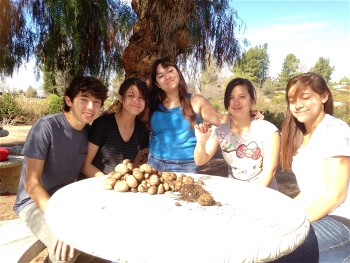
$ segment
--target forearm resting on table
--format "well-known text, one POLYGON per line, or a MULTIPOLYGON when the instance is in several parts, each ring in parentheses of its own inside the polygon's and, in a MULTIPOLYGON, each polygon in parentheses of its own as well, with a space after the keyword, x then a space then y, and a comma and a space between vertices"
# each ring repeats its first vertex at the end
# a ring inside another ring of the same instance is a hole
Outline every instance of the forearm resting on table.
POLYGON ((90 177, 98 177, 106 175, 97 168, 97 167, 90 163, 84 163, 83 167, 81 171, 85 176, 90 177))

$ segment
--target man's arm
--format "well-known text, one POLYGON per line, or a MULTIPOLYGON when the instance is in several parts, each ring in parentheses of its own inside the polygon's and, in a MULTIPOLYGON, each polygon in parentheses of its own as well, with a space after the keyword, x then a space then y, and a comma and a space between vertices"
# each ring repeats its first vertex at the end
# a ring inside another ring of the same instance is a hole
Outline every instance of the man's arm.
POLYGON ((25 178, 24 187, 28 194, 33 200, 37 205, 38 207, 44 211, 48 200, 49 200, 50 196, 46 190, 45 190, 40 181, 42 174, 45 161, 43 160, 27 157, 26 175, 25 178))
MULTIPOLYGON (((46 206, 50 196, 41 184, 40 179, 42 175, 45 160, 43 160, 27 157, 26 175, 25 178, 24 187, 28 194, 34 201, 41 210, 45 211, 46 206)), ((58 260, 66 260, 69 253, 70 257, 74 257, 74 248, 65 243, 57 238, 56 237, 53 245, 53 249, 58 260)))

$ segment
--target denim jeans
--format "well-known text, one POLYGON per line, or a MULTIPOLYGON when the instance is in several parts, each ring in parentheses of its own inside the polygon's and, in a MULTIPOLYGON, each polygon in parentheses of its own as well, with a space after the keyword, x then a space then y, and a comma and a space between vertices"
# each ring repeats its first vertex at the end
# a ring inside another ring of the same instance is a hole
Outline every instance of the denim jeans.
POLYGON ((179 173, 198 173, 199 171, 198 167, 195 163, 194 160, 167 160, 159 158, 155 156, 151 153, 149 153, 148 156, 148 164, 155 168, 156 170, 161 171, 165 171, 179 173))
POLYGON ((350 228, 346 226, 334 219, 328 216, 311 223, 310 231, 305 241, 293 252, 272 262, 281 262, 285 263, 289 262, 302 263, 350 263, 350 228))

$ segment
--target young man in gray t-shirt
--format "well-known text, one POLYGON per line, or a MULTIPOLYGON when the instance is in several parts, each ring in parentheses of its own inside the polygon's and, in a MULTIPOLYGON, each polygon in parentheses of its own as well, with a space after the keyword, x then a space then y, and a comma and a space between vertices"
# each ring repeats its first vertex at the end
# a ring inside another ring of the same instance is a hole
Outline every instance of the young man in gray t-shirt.
POLYGON ((77 180, 87 151, 89 125, 99 114, 107 95, 108 90, 97 78, 86 76, 75 76, 65 91, 63 107, 63 112, 42 117, 31 127, 22 151, 24 158, 16 201, 14 205, 14 210, 23 224, 27 225, 33 233, 47 246, 51 262, 91 262, 94 257, 73 249, 56 237, 46 224, 44 213, 46 205, 50 197, 60 188, 77 180))

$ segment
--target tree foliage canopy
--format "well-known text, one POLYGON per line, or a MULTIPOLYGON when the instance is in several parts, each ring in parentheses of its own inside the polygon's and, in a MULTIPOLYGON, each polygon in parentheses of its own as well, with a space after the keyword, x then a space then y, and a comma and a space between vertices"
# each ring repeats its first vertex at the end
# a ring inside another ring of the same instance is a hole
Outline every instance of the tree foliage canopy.
POLYGON ((57 84, 50 74, 55 74, 59 71, 70 76, 78 74, 90 74, 107 80, 112 72, 125 70, 126 78, 135 75, 144 79, 148 77, 150 65, 157 57, 169 56, 176 60, 181 53, 180 61, 184 62, 191 58, 203 62, 212 55, 220 66, 225 62, 232 64, 240 54, 240 46, 238 41, 235 37, 235 31, 244 29, 244 24, 239 18, 236 10, 229 8, 229 0, 150 0, 146 1, 138 0, 132 0, 131 7, 123 1, 118 0, 1 0, 0 22, 2 25, 0 35, 0 75, 5 76, 11 75, 23 62, 33 57, 36 59, 36 68, 39 73, 39 66, 44 70, 49 72, 47 79, 51 81, 52 86, 57 84))
POLYGON ((321 56, 317 62, 316 62, 315 66, 311 68, 311 71, 319 74, 324 78, 327 83, 331 80, 331 76, 335 69, 335 67, 330 66, 330 62, 329 59, 326 59, 322 57, 321 56))
POLYGON ((295 76, 301 73, 301 72, 299 69, 300 60, 293 54, 288 54, 284 60, 282 67, 281 73, 279 75, 279 82, 281 86, 285 87, 289 80, 295 76))
POLYGON ((243 53, 242 57, 238 59, 237 63, 234 65, 233 70, 236 77, 241 77, 246 78, 253 82, 259 84, 261 88, 263 84, 268 75, 270 62, 269 59, 269 54, 267 53, 268 45, 264 44, 263 46, 256 46, 247 50, 247 52, 243 53))

